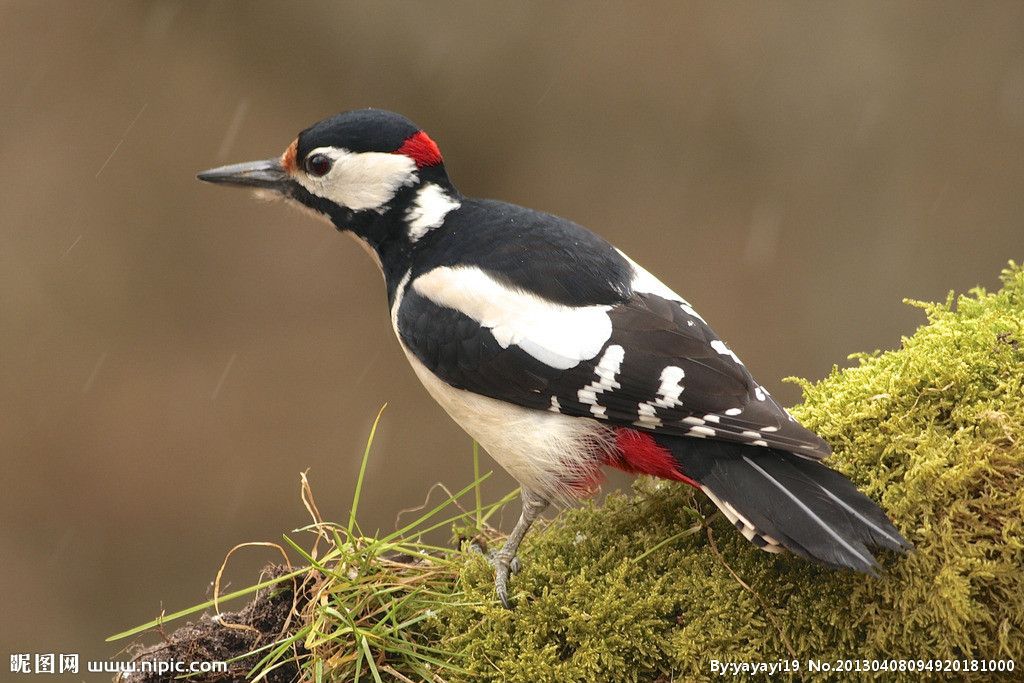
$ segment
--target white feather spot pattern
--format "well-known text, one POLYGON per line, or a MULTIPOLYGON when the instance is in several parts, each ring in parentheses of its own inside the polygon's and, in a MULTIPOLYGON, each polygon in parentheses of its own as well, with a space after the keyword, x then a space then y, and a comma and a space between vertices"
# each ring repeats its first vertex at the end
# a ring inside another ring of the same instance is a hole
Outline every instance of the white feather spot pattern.
POLYGON ((595 417, 607 418, 606 408, 598 403, 600 394, 606 391, 620 388, 621 384, 615 379, 620 370, 624 355, 624 348, 620 345, 610 345, 601 357, 595 369, 596 379, 578 391, 578 400, 582 403, 591 405, 590 411, 595 417))

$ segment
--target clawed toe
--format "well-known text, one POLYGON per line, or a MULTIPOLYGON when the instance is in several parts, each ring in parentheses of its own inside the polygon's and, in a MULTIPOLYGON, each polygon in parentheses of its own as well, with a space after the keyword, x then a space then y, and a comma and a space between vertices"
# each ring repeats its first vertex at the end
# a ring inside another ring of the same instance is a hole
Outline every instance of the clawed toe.
POLYGON ((508 595, 509 582, 512 562, 506 559, 499 552, 490 560, 495 569, 495 590, 498 598, 507 610, 512 608, 508 595))
POLYGON ((468 544, 468 551, 484 555, 495 572, 495 591, 503 606, 508 609, 513 608, 508 596, 509 582, 511 577, 520 572, 521 568, 521 563, 517 556, 510 557, 505 549, 487 551, 482 541, 474 540, 468 544))

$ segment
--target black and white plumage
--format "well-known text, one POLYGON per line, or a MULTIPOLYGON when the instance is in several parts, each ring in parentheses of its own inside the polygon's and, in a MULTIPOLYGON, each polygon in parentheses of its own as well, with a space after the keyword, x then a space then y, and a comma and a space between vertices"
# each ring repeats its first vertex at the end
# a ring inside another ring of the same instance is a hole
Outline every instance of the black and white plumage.
POLYGON ((361 110, 326 119, 300 134, 281 158, 212 170, 200 175, 203 180, 267 189, 326 216, 338 229, 353 234, 378 261, 385 278, 393 328, 417 376, 446 411, 524 486, 524 515, 496 559, 498 591, 504 601, 509 565, 529 524, 549 500, 563 500, 590 492, 604 465, 687 482, 703 490, 745 537, 769 552, 787 551, 831 565, 871 572, 876 564, 868 545, 902 551, 909 546, 880 509, 845 478, 819 462, 831 452, 825 441, 796 422, 769 394, 688 302, 599 236, 567 220, 507 203, 464 197, 450 182, 437 147, 424 132, 400 115, 377 110, 361 110))

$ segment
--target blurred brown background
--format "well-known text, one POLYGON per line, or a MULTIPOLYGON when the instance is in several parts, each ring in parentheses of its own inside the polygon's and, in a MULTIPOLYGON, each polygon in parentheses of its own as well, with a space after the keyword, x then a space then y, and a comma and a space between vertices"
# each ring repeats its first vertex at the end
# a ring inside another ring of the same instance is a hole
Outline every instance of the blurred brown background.
MULTIPOLYGON (((20 1, 0 3, 0 450, 3 458, 1 652, 74 652, 93 657, 113 655, 103 636, 202 599, 226 550, 242 540, 272 540, 308 520, 298 497, 298 473, 307 467, 325 515, 344 518, 369 424, 381 403, 390 402, 371 463, 362 510, 365 527, 391 529, 397 509, 418 504, 434 480, 460 486, 472 479, 470 443, 420 388, 392 338, 379 274, 355 244, 293 210, 197 183, 193 173, 211 166, 279 154, 301 128, 336 111, 367 105, 395 109, 415 119, 441 144, 454 180, 466 194, 498 197, 571 217, 606 236, 693 301, 767 386, 789 404, 799 397, 784 375, 821 376, 852 352, 894 346, 923 319, 902 298, 944 299, 947 290, 994 284, 1005 261, 1024 256, 1024 6, 1019 3, 493 3, 81 3, 20 1)), ((229 571, 238 586, 272 553, 250 549, 229 571)), ((492 498, 513 486, 501 472, 487 486, 492 498)))

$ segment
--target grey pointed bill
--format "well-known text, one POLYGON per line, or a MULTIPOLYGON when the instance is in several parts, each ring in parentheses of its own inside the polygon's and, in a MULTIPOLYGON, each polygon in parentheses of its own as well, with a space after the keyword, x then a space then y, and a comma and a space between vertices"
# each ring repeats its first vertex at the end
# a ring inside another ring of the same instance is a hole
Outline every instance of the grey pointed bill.
POLYGON ((204 171, 198 174, 197 178, 206 182, 244 187, 269 189, 284 193, 292 181, 278 158, 264 160, 228 165, 204 171))

